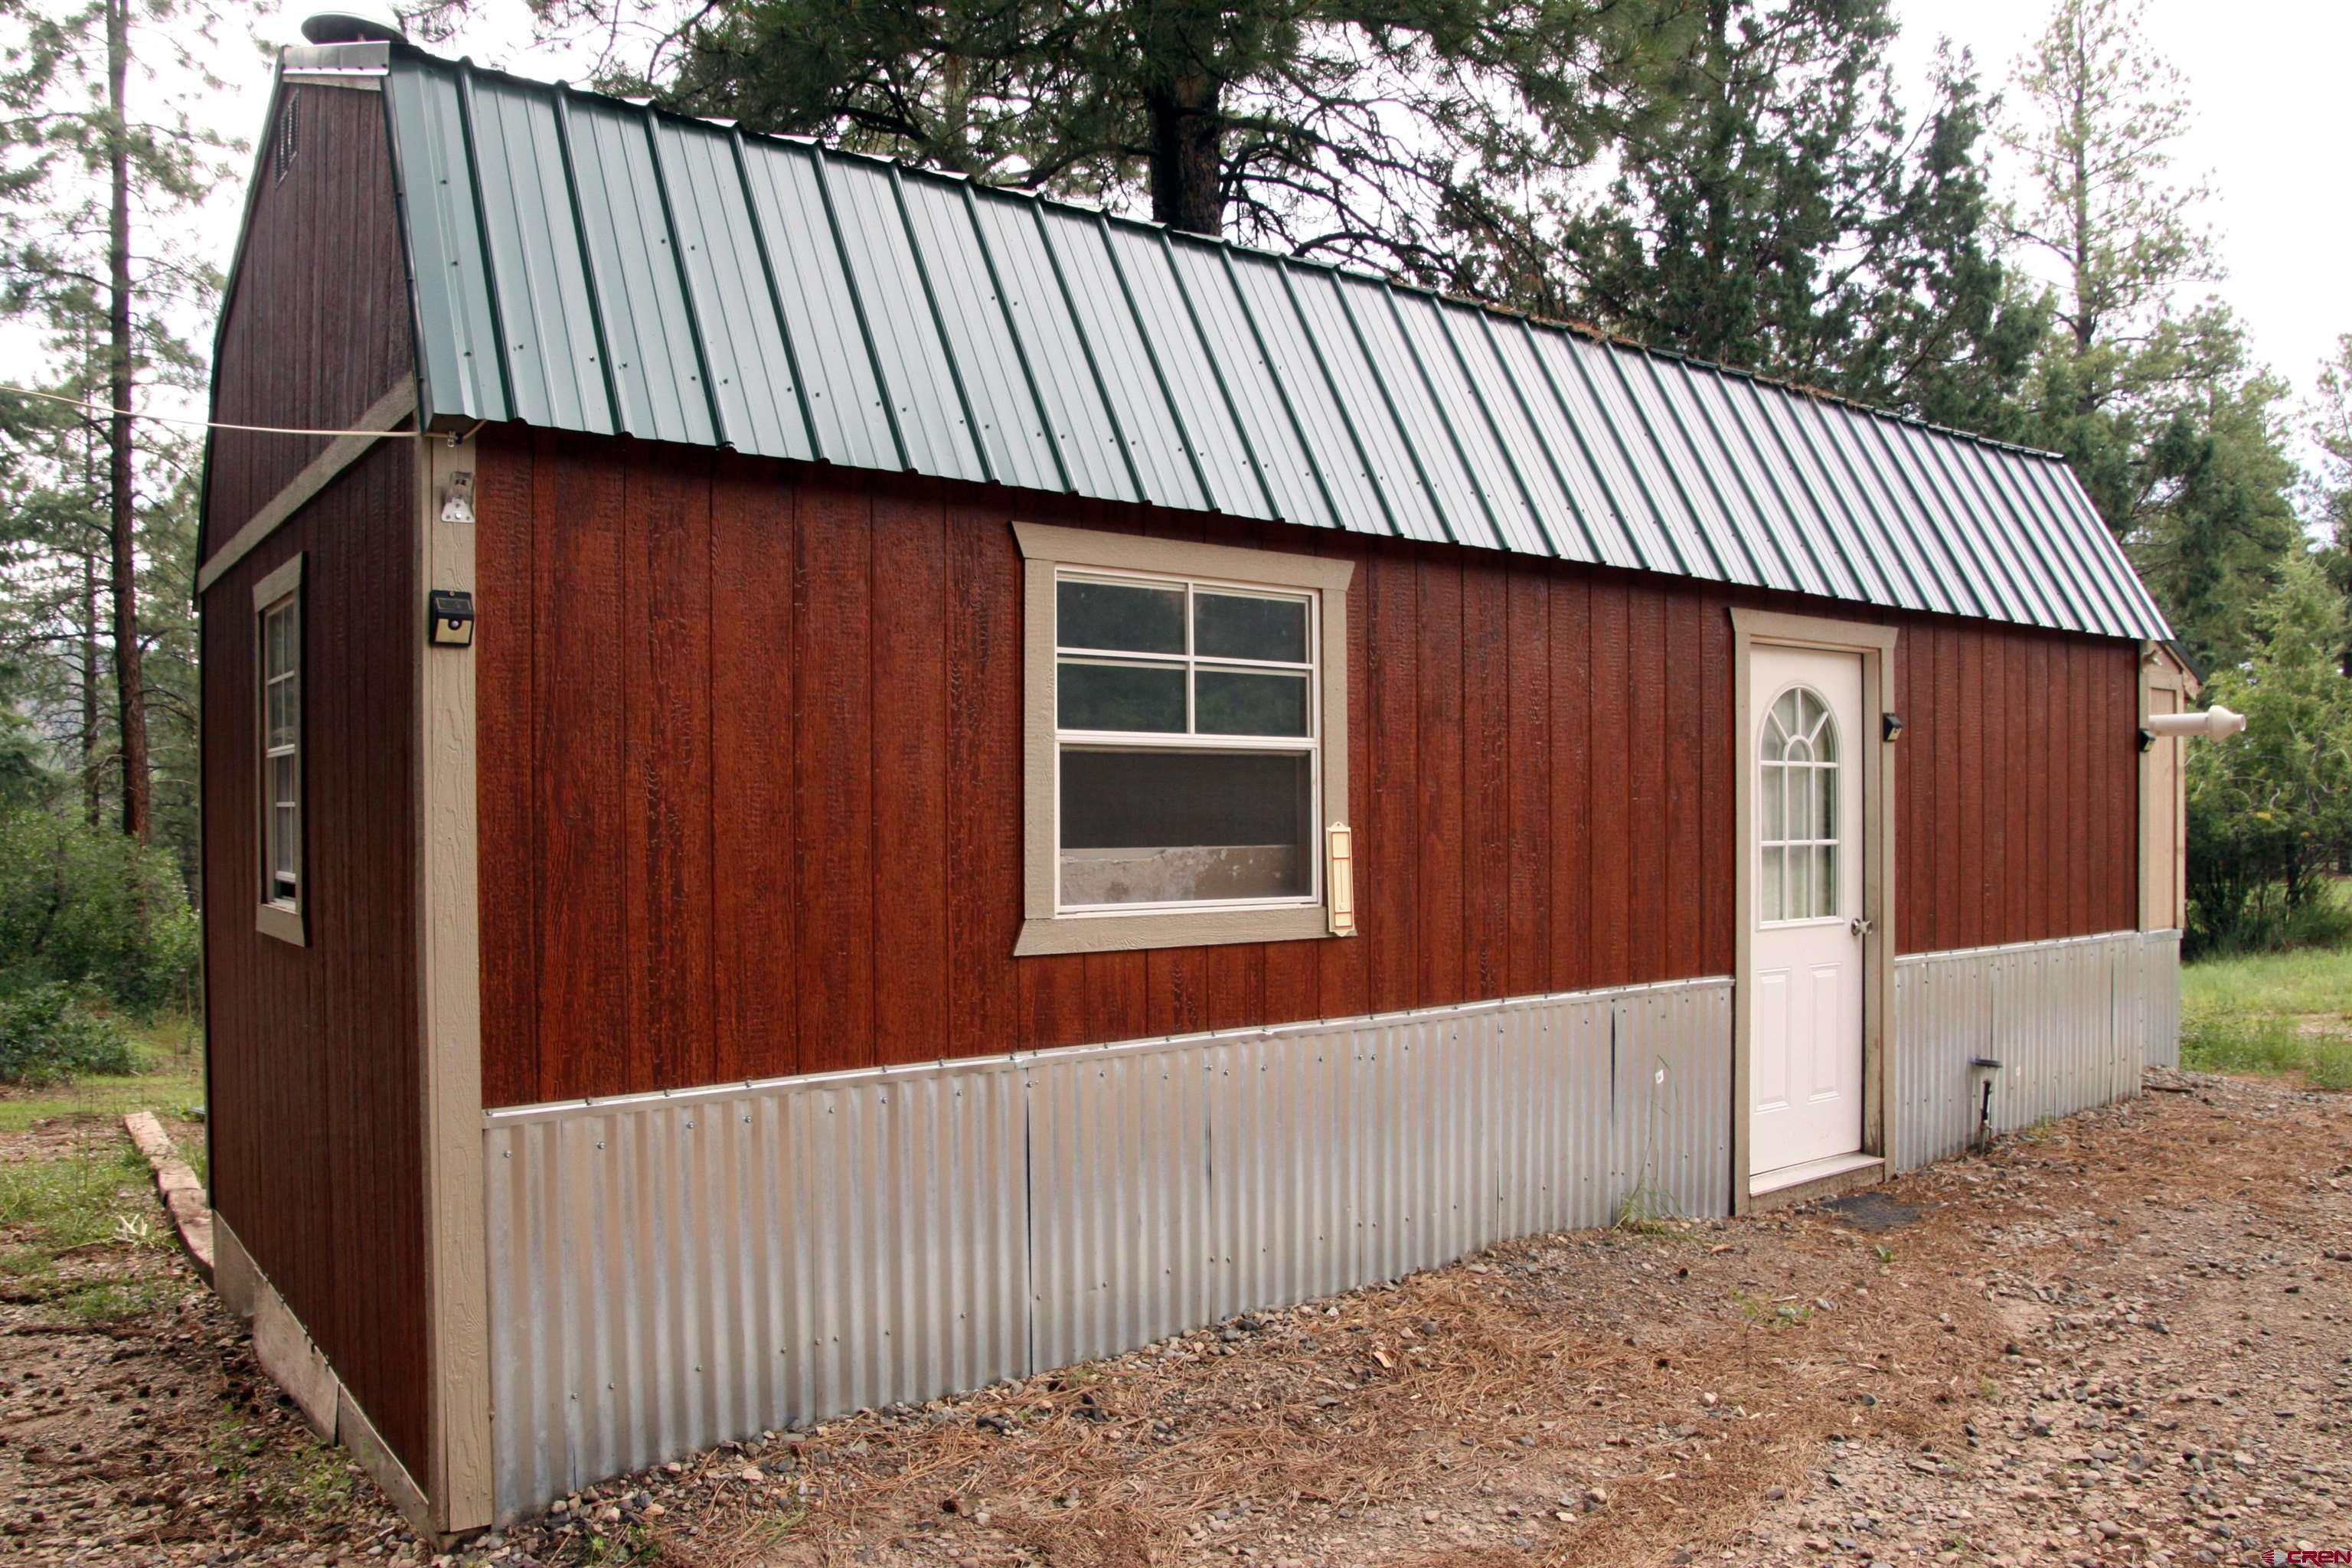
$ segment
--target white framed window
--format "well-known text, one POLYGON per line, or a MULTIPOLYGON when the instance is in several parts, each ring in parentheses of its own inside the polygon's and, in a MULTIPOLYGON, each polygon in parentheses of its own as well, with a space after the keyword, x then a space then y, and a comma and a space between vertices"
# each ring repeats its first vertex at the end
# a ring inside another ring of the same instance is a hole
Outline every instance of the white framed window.
POLYGON ((255 591, 257 699, 259 882, 257 928, 263 932, 300 945, 305 940, 301 555, 262 578, 255 591))
POLYGON ((1781 693, 1768 711, 1759 741, 1759 837, 1762 859, 1759 883, 1761 920, 1770 923, 1840 918, 1838 799, 1840 767, 1836 723, 1827 702, 1812 689, 1798 685, 1781 693))
POLYGON ((1025 602, 1027 916, 1017 952, 1045 953, 1330 935, 1327 862, 1332 830, 1346 822, 1345 590, 1353 568, 1346 562, 1016 523, 1029 574, 1025 602))

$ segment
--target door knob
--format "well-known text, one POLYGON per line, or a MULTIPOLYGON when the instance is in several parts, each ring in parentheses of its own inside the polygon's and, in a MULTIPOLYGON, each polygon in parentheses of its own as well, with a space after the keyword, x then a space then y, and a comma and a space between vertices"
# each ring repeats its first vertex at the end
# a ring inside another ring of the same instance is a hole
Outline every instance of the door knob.
POLYGON ((1872 921, 1864 917, 1857 916, 1851 920, 1850 928, 1853 935, 1860 937, 1865 936, 1874 929, 1872 921))

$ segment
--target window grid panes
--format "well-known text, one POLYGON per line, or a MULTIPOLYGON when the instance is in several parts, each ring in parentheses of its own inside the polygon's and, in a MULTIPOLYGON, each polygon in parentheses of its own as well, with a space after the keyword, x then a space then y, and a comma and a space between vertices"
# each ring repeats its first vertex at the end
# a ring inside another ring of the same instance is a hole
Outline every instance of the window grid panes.
POLYGON ((1067 571, 1055 579, 1057 900, 1059 910, 1122 910, 1306 903, 1317 897, 1318 697, 1315 594, 1201 580, 1067 571))
POLYGON ((1760 738, 1757 835, 1760 843, 1759 915, 1767 922, 1832 918, 1840 915, 1839 760, 1836 728, 1825 700, 1811 689, 1796 686, 1780 694, 1765 718, 1760 738))
POLYGON ((296 908, 300 891, 300 645, 298 599, 290 595, 262 612, 264 747, 263 763, 264 900, 280 907, 296 908))

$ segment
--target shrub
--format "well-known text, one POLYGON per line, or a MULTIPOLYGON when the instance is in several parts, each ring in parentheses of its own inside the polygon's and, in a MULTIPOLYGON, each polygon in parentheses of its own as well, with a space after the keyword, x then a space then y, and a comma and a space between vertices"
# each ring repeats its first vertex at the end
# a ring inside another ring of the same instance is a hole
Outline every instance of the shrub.
POLYGON ((128 1035, 119 1020, 83 1003, 65 985, 50 983, 34 985, 0 997, 0 1082, 40 1086, 87 1074, 126 1074, 136 1066, 128 1035))
POLYGON ((79 818, 24 808, 0 815, 0 993, 52 984, 93 989, 134 1016, 192 1004, 199 955, 199 932, 173 856, 79 818))

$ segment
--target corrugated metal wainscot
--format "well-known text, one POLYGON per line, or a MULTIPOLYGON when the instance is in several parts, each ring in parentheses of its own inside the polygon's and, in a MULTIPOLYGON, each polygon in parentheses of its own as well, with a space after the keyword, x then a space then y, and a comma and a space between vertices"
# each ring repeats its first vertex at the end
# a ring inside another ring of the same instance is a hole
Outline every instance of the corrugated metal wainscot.
POLYGON ((729 1437, 857 1408, 925 1397, 1126 1350, 1216 1318, 1400 1276, 1514 1236, 1608 1223, 1624 1208, 1715 1215, 1727 1206, 1731 985, 1716 978, 1324 1023, 496 1111, 486 1114, 497 1506, 506 1519, 584 1483, 729 1437))
POLYGON ((1892 1163, 1903 1171, 1960 1152, 1975 1140, 1989 1083, 1990 1131, 2003 1133, 2137 1093, 2143 1065, 2178 1065, 2178 932, 2131 932, 1906 956, 1896 960, 1895 1007, 1898 1046, 1891 1085, 1892 1163), (1971 1066, 1979 1059, 2000 1062, 1998 1070, 1971 1066))

